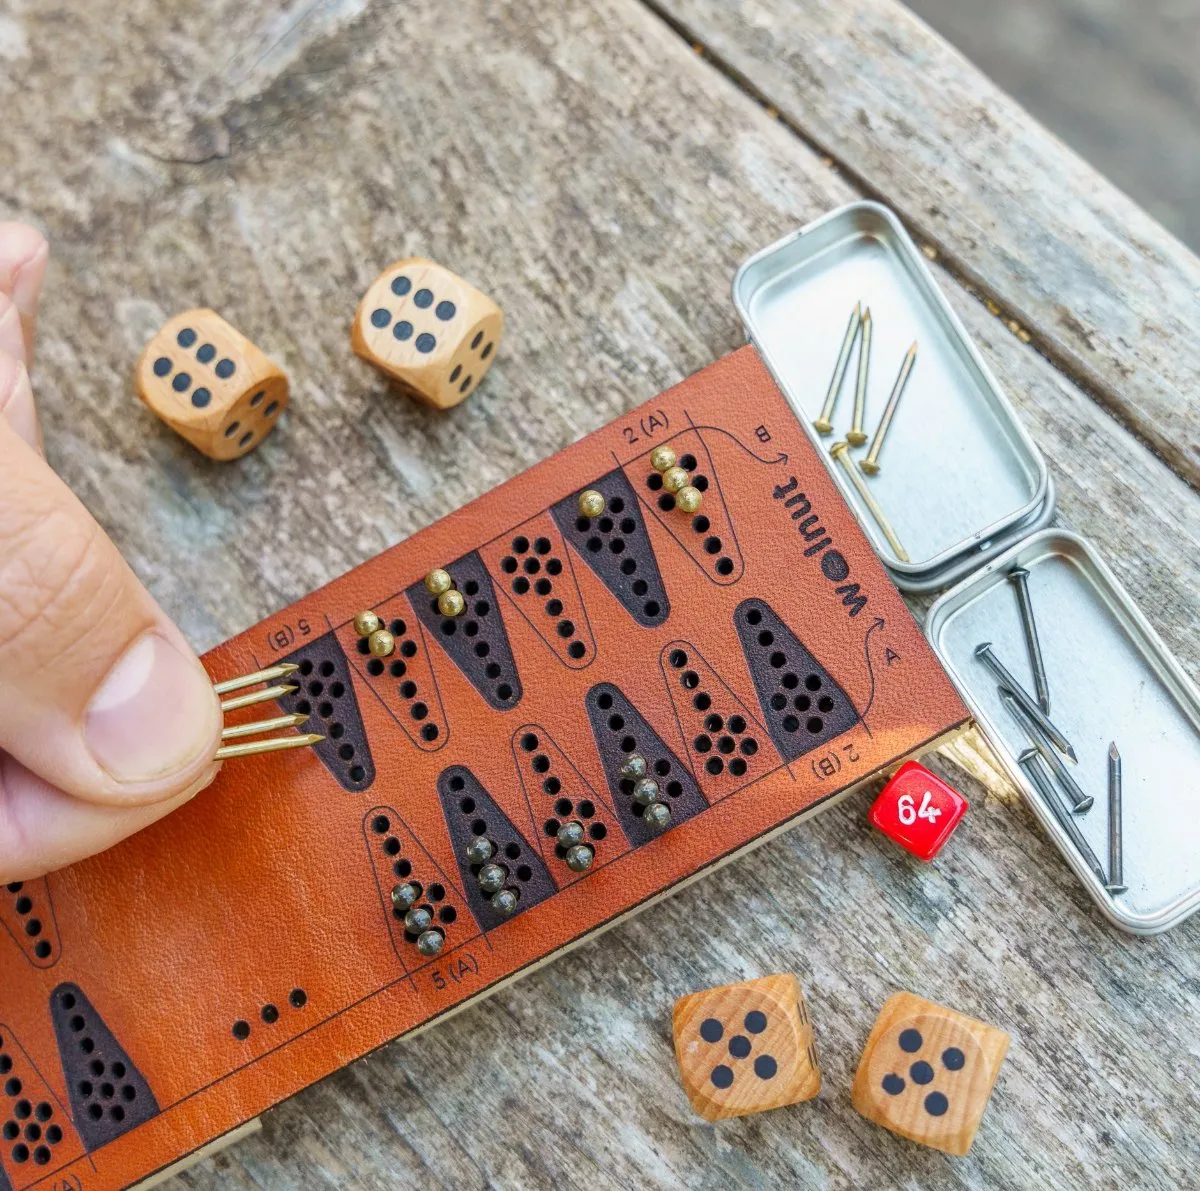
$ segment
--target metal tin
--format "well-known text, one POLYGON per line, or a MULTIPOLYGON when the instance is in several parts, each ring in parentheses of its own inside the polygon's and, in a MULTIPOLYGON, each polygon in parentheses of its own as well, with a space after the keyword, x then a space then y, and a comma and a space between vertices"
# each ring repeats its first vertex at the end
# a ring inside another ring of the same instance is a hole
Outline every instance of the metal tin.
POLYGON ((1196 811, 1200 781, 1200 693, 1095 550, 1080 536, 1059 528, 1032 534, 939 598, 928 613, 927 635, 1007 771, 1102 912, 1113 924, 1138 935, 1165 931, 1200 908, 1200 815, 1196 811), (987 640, 1016 677, 1032 691, 1032 678, 1016 594, 1005 575, 1015 566, 1026 567, 1049 684, 1053 721, 1074 745, 1080 762, 1071 769, 1082 788, 1096 798, 1092 809, 1074 820, 1097 857, 1108 857, 1107 748, 1115 740, 1122 758, 1124 783, 1125 892, 1113 896, 1084 863, 1016 760, 1028 741, 1001 704, 994 676, 973 656, 976 645, 987 640))
POLYGON ((895 554, 838 466, 829 469, 899 587, 913 593, 942 589, 1050 520, 1055 502, 1046 464, 894 214, 875 202, 857 202, 835 211, 753 256, 738 270, 733 289, 734 303, 753 343, 822 454, 851 427, 855 370, 852 362, 834 415, 835 435, 821 439, 812 427, 826 393, 849 315, 857 301, 871 308, 874 327, 864 428, 874 431, 906 350, 916 340, 918 358, 881 456, 882 470, 868 482, 909 556, 906 563, 895 554))

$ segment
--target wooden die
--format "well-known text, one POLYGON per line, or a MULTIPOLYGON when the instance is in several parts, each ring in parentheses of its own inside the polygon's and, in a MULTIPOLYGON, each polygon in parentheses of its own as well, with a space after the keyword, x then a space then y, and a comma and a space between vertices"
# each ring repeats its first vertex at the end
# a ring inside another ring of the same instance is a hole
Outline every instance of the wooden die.
POLYGON ((352 333, 352 349, 419 398, 442 410, 459 404, 477 386, 493 361, 503 331, 503 315, 496 303, 455 274, 425 258, 405 258, 388 267, 368 288, 356 312, 352 333))
POLYGON ((998 1029, 905 991, 888 998, 869 1035, 852 1087, 852 1101, 860 1115, 908 1139, 959 1157, 968 1153, 1008 1048, 1009 1036, 998 1029))
POLYGON ((812 1029, 799 980, 786 973, 702 991, 680 998, 673 1011, 673 1034, 684 1089, 695 1112, 709 1121, 752 1114, 810 1099, 819 1093, 821 1082, 812 1029))
POLYGON ((147 346, 135 368, 136 392, 152 411, 207 457, 224 461, 240 457, 258 445, 275 426, 289 399, 287 376, 252 343, 212 310, 198 309, 185 312, 168 321, 147 346))

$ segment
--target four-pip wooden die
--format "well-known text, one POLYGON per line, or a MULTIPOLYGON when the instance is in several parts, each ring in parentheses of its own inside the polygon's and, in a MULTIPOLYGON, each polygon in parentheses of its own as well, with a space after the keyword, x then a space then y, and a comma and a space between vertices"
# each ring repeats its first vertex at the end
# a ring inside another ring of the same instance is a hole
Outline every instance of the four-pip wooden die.
POLYGON ((914 760, 903 764, 886 785, 870 809, 868 818, 872 824, 918 858, 930 862, 947 841, 968 808, 966 799, 933 773, 914 760))
POLYGON ((139 396, 151 410, 206 456, 221 461, 238 458, 257 446, 275 426, 289 399, 287 376, 252 343, 212 310, 198 309, 185 312, 169 320, 146 347, 135 369, 135 385, 139 396))
POLYGON ((676 1052, 684 1088, 695 1112, 710 1121, 756 1113, 810 1099, 818 1094, 821 1084, 811 1024, 797 977, 783 974, 701 991, 679 999, 673 1010, 673 1029, 676 1052))
POLYGON ((368 288, 356 312, 352 333, 352 349, 419 398, 442 410, 460 403, 477 386, 494 359, 503 329, 503 313, 495 302, 450 271, 424 258, 405 258, 388 267, 368 288))
POLYGON ((1009 1036, 998 1029, 905 991, 889 997, 870 1032, 852 1087, 852 1102, 859 1113, 869 1120, 911 1140, 959 1157, 968 1153, 1008 1048, 1009 1036))

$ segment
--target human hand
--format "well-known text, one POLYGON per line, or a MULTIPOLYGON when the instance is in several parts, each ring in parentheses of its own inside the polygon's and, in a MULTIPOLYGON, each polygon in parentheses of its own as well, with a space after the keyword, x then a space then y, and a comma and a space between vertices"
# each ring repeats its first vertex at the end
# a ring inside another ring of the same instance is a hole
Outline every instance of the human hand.
POLYGON ((103 850, 180 806, 211 782, 219 766, 213 760, 221 730, 220 709, 209 680, 186 641, 139 582, 101 528, 46 463, 27 366, 31 362, 35 315, 48 260, 48 246, 34 228, 0 221, 0 883, 33 878, 103 850))

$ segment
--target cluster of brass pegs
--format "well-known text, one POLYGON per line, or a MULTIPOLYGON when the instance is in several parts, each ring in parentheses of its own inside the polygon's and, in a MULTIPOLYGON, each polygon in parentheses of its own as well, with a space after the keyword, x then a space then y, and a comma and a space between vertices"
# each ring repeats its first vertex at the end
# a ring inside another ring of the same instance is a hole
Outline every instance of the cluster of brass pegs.
POLYGON ((424 580, 424 586, 429 593, 437 598, 438 611, 443 617, 457 617, 464 612, 466 605, 463 595, 455 588, 453 579, 449 572, 441 568, 435 568, 428 573, 424 580))
POLYGON ((356 634, 361 638, 367 640, 370 653, 379 659, 389 656, 395 651, 395 637, 384 625, 380 617, 370 609, 355 614, 353 624, 356 634))
MULTIPOLYGON (((276 680, 294 673, 299 667, 292 663, 281 663, 247 675, 214 684, 214 692, 219 696, 229 695, 247 688, 269 683, 262 689, 222 699, 220 705, 223 713, 278 699, 299 689, 293 684, 274 684, 276 680)), ((225 760, 237 757, 312 745, 324 739, 321 734, 310 734, 278 736, 236 744, 221 744, 215 755, 215 760, 225 760)), ((221 735, 222 741, 258 736, 280 729, 298 726, 310 717, 305 714, 293 713, 258 721, 224 727, 221 735)))
POLYGON ((699 489, 692 485, 690 473, 682 467, 678 466, 676 452, 671 448, 664 445, 656 448, 651 452, 650 461, 655 470, 662 474, 663 489, 674 496, 676 508, 690 515, 698 512, 702 505, 703 497, 699 489))

